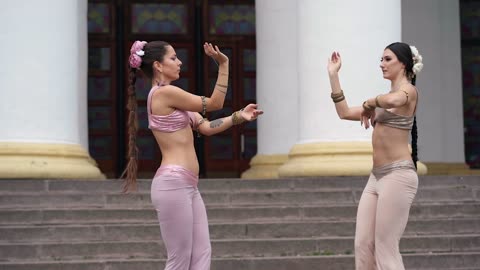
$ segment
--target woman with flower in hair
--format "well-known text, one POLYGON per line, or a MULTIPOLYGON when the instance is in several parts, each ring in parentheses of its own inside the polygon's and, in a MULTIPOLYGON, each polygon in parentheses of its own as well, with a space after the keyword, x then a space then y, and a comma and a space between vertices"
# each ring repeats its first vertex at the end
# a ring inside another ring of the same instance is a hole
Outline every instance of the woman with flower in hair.
POLYGON ((369 269, 394 270, 404 269, 401 255, 399 251, 399 242, 407 223, 411 205, 417 191, 418 183, 418 176, 416 171, 417 155, 417 128, 415 115, 418 101, 418 92, 415 86, 416 76, 423 67, 422 58, 417 49, 405 43, 396 42, 389 45, 384 50, 380 65, 384 78, 391 81, 391 88, 389 92, 366 100, 359 107, 349 107, 341 88, 338 74, 341 67, 341 58, 339 52, 333 52, 327 66, 332 91, 331 95, 339 118, 347 120, 360 121, 365 128, 369 128, 370 124, 375 127, 372 135, 373 157, 373 167, 369 178, 360 200, 357 212, 355 240, 355 261, 356 269, 369 269), (412 141, 412 153, 410 154, 408 143, 410 130, 412 141))
POLYGON ((228 88, 229 59, 218 48, 210 43, 203 44, 205 54, 213 58, 218 64, 219 68, 217 80, 212 93, 209 97, 194 95, 178 87, 171 85, 172 81, 178 80, 182 63, 178 58, 173 47, 164 41, 147 42, 143 41, 136 41, 131 48, 129 60, 130 68, 128 97, 129 121, 129 145, 126 183, 124 188, 125 192, 135 189, 138 151, 136 147, 137 117, 137 102, 135 96, 136 71, 141 71, 151 82, 152 87, 147 98, 148 123, 162 153, 162 161, 151 183, 151 200, 157 212, 161 233, 168 255, 165 270, 206 270, 210 268, 211 249, 206 210, 201 196, 197 188, 199 167, 194 147, 194 138, 193 131, 206 135, 212 135, 247 121, 253 121, 263 112, 257 109, 257 104, 249 104, 243 109, 235 112, 230 116, 210 121, 203 117, 207 112, 222 109, 228 88))

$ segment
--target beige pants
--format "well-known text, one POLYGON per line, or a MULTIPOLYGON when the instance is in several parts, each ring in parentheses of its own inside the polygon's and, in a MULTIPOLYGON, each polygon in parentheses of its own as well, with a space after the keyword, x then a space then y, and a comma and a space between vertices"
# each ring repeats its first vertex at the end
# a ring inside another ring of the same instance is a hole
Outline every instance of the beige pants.
POLYGON ((407 224, 410 208, 418 187, 418 176, 411 160, 397 162, 373 169, 371 173, 367 184, 363 192, 358 206, 355 239, 355 264, 357 270, 370 270, 374 269, 385 270, 405 270, 399 248, 399 242, 407 224))

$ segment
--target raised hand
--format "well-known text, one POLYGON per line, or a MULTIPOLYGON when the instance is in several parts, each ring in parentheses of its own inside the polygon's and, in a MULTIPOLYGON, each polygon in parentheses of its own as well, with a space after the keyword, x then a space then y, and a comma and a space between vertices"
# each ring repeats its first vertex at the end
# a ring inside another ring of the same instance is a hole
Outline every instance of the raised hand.
POLYGON ((328 60, 328 64, 327 67, 329 74, 333 74, 338 72, 340 70, 341 66, 341 58, 339 53, 334 51, 331 56, 328 60))
POLYGON ((203 46, 206 55, 211 57, 220 64, 222 64, 228 62, 228 57, 219 50, 218 46, 215 45, 215 47, 210 43, 205 42, 203 46))
POLYGON ((259 115, 263 114, 263 110, 258 110, 258 105, 256 104, 248 104, 241 112, 241 116, 247 121, 252 121, 256 120, 259 115))

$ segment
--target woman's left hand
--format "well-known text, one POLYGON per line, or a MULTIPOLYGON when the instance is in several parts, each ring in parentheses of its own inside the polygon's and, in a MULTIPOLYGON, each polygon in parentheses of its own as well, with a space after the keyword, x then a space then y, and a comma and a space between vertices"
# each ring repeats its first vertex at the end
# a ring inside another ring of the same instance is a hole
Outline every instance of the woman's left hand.
POLYGON ((252 121, 256 120, 259 115, 263 114, 263 110, 258 110, 258 105, 256 104, 248 104, 241 112, 241 116, 247 121, 252 121))
POLYGON ((217 60, 218 64, 228 63, 228 58, 225 54, 221 52, 217 45, 214 46, 210 43, 205 42, 203 46, 204 47, 204 51, 206 55, 212 57, 216 62, 217 60))

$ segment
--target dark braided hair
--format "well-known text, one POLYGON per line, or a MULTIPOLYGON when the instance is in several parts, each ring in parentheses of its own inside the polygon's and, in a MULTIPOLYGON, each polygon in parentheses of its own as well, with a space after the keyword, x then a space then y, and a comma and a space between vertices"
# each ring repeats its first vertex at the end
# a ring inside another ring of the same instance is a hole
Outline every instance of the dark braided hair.
MULTIPOLYGON (((414 162, 415 168, 417 168, 418 154, 418 148, 417 144, 418 134, 417 124, 416 115, 414 116, 414 120, 411 132, 411 138, 412 154, 411 154, 413 162, 414 162)), ((412 79, 412 85, 416 86, 415 85, 416 81, 416 77, 415 75, 412 79)), ((418 100, 418 95, 417 98, 418 100)))
POLYGON ((129 67, 129 83, 128 92, 127 109, 129 109, 127 127, 128 125, 128 160, 126 168, 121 177, 125 174, 127 175, 124 184, 123 188, 123 192, 127 192, 130 190, 136 190, 137 167, 138 149, 136 145, 136 136, 138 129, 137 105, 135 84, 136 82, 136 68, 129 67))
POLYGON ((128 160, 126 168, 120 178, 122 178, 126 173, 126 177, 123 188, 123 192, 136 189, 136 184, 138 164, 138 149, 136 144, 138 127, 137 107, 138 109, 135 86, 136 80, 137 70, 142 72, 144 76, 145 76, 151 80, 154 74, 153 67, 153 63, 156 61, 162 62, 167 50, 168 43, 161 41, 154 41, 152 42, 146 43, 143 49, 144 54, 141 58, 141 64, 138 69, 131 66, 129 66, 129 77, 128 94, 127 109, 129 110, 128 121, 128 160))
MULTIPOLYGON (((413 58, 412 51, 409 44, 404 43, 400 42, 396 42, 389 45, 385 48, 391 50, 397 57, 399 61, 405 65, 405 69, 406 75, 411 81, 412 85, 416 85, 416 76, 413 70, 414 63, 413 58)), ((413 124, 411 132, 411 141, 412 151, 411 155, 415 166, 417 169, 418 153, 418 147, 417 145, 418 133, 416 116, 415 114, 413 124)))

